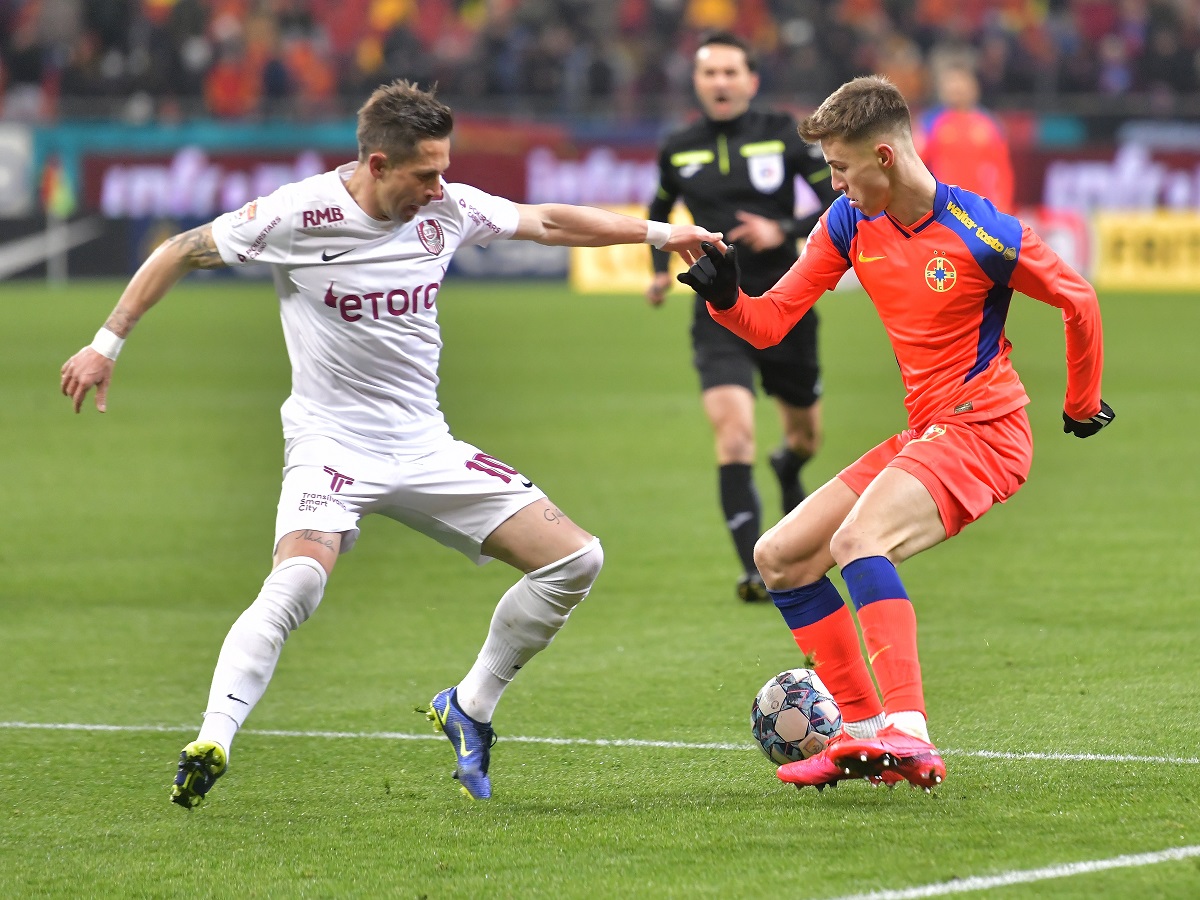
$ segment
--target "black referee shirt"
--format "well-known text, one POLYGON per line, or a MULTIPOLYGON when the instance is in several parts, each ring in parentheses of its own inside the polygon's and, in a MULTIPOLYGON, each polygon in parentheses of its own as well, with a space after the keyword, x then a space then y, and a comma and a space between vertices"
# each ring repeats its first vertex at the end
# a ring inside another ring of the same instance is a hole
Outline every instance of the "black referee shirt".
MULTIPOLYGON (((823 212, 838 195, 831 187, 829 169, 818 146, 809 147, 797 134, 796 121, 786 113, 751 109, 732 121, 713 121, 705 118, 668 136, 659 154, 660 185, 647 215, 650 220, 666 222, 677 199, 682 198, 696 225, 726 234, 739 224, 735 214, 741 210, 778 221, 787 237, 781 246, 762 253, 753 253, 743 246, 738 246, 743 290, 755 296, 772 287, 797 259, 795 240, 808 234, 823 212), (820 211, 798 221, 795 216, 795 178, 805 179, 823 203, 820 211)), ((668 254, 653 250, 655 272, 667 272, 668 254)))

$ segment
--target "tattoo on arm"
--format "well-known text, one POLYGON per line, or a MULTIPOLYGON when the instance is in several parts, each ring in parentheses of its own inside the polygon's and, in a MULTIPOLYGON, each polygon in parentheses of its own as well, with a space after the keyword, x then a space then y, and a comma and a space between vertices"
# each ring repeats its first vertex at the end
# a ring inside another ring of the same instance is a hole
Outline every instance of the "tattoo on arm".
POLYGON ((221 267, 225 265, 216 247, 212 232, 212 224, 208 223, 197 227, 172 238, 171 241, 179 243, 184 259, 191 267, 201 269, 212 269, 221 267))
POLYGON ((121 338, 127 338, 137 321, 137 318, 118 308, 113 310, 103 326, 121 338))
POLYGON ((137 272, 105 323, 105 327, 121 338, 127 338, 142 315, 161 298, 172 285, 189 270, 218 268, 225 265, 216 247, 211 222, 172 237, 160 245, 137 272))
POLYGON ((301 535, 301 539, 318 543, 334 552, 335 548, 333 539, 325 536, 324 534, 309 530, 304 530, 301 535))

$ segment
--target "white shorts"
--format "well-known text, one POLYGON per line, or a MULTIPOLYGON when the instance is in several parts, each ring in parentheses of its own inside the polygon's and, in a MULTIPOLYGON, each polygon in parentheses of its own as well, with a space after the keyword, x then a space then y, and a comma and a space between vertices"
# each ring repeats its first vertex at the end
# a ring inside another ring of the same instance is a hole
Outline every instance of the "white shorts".
POLYGON ((429 453, 414 457, 391 457, 355 448, 328 437, 304 436, 286 440, 284 473, 275 529, 275 545, 290 532, 306 530, 342 534, 341 553, 350 551, 358 537, 358 519, 370 513, 382 514, 425 534, 481 564, 491 559, 480 552, 483 541, 502 523, 523 508, 547 495, 514 469, 468 443, 450 438, 429 453))

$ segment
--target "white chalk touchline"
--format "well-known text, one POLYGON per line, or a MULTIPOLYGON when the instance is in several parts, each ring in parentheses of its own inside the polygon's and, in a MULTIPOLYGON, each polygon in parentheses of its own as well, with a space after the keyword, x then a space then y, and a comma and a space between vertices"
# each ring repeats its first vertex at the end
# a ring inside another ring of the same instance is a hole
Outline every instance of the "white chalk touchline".
MULTIPOLYGON (((698 743, 628 739, 598 739, 538 737, 503 735, 504 742, 520 742, 533 744, 661 748, 666 749, 728 750, 746 750, 755 749, 754 745, 730 743, 698 743)), ((338 739, 439 741, 446 739, 439 733, 312 731, 242 728, 238 734, 281 737, 338 739)), ((197 725, 159 725, 129 726, 102 724, 61 723, 0 722, 0 729, 60 730, 75 731, 184 733, 197 731, 197 725)))
POLYGON ((903 889, 875 891, 839 897, 834 900, 909 900, 984 890, 992 888, 1092 873, 1111 869, 1143 866, 1200 856, 1200 846, 1187 846, 1161 851, 1119 856, 1107 859, 1055 865, 1037 869, 1017 870, 990 876, 978 876, 903 889))
MULTIPOLYGON (((989 759, 1082 762, 1126 762, 1147 764, 1200 765, 1200 757, 1186 757, 1030 752, 1026 753, 983 750, 942 749, 943 756, 965 756, 989 759)), ((758 749, 751 743, 662 741, 631 739, 602 739, 543 737, 503 735, 502 741, 562 746, 632 747, 699 750, 748 751, 758 749)), ((275 737, 376 740, 444 740, 443 736, 437 733, 308 731, 245 728, 239 733, 275 737)), ((0 729, 57 730, 74 731, 187 733, 196 731, 196 725, 126 725, 67 723, 38 723, 12 721, 0 723, 0 729)))

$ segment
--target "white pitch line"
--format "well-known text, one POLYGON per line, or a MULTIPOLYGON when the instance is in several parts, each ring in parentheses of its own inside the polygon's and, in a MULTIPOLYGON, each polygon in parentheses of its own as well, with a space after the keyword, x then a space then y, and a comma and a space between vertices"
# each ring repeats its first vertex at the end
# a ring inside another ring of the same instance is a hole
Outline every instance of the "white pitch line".
POLYGON ((1142 756, 1116 754, 1077 754, 1030 752, 1021 753, 983 750, 972 751, 971 750, 941 750, 942 755, 969 756, 988 759, 1020 760, 1074 761, 1083 762, 1093 761, 1104 762, 1126 762, 1199 765, 1200 758, 1194 757, 1142 756))
MULTIPOLYGON (((627 747, 667 749, 738 751, 757 750, 756 745, 748 743, 660 741, 633 739, 602 739, 568 738, 503 735, 502 740, 506 742, 566 746, 627 747)), ((1068 762, 1124 762, 1148 764, 1200 765, 1200 757, 1184 757, 1084 754, 1030 752, 1026 753, 979 750, 949 750, 940 751, 945 756, 968 756, 987 759, 1063 761, 1068 762)), ((437 733, 308 731, 245 728, 239 733, 272 737, 376 740, 443 740, 443 736, 437 733)), ((11 729, 116 732, 186 733, 197 730, 195 725, 122 725, 71 723, 38 723, 12 721, 0 723, 0 730, 11 729)))
POLYGON ((1086 874, 1119 868, 1138 867, 1200 856, 1200 846, 1187 846, 1162 851, 1120 856, 1108 859, 1055 865, 1037 869, 1011 871, 992 876, 977 876, 904 889, 875 891, 839 897, 834 900, 919 900, 923 898, 978 891, 993 888, 1086 874))
MULTIPOLYGON (((742 751, 755 749, 754 745, 730 743, 699 743, 629 739, 596 739, 540 737, 505 735, 502 739, 507 742, 570 746, 634 747, 669 749, 720 750, 737 750, 742 751)), ((307 731, 261 729, 240 729, 240 734, 280 737, 375 740, 444 740, 444 736, 437 733, 307 731)), ((196 731, 196 725, 165 726, 161 725, 129 726, 101 724, 12 722, 0 722, 0 729, 55 730, 70 731, 175 733, 196 731)))

